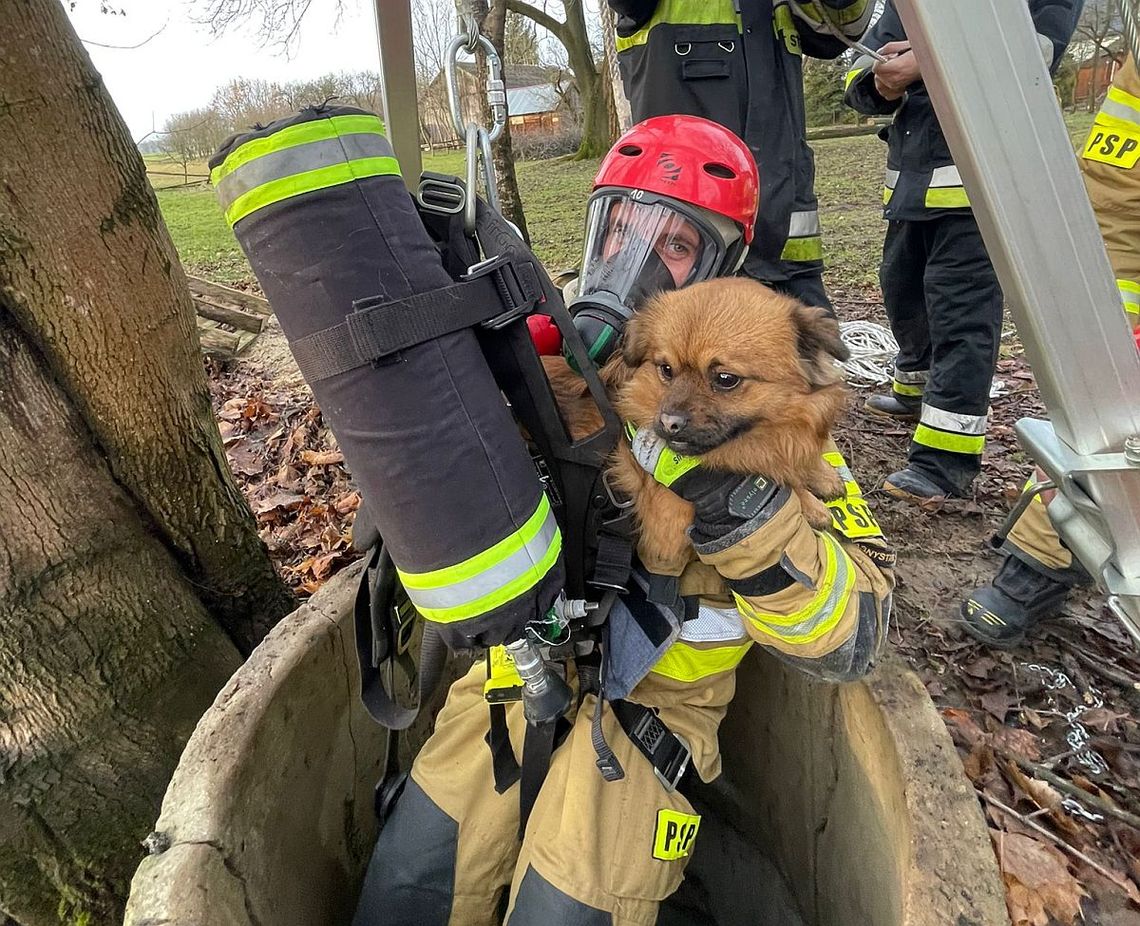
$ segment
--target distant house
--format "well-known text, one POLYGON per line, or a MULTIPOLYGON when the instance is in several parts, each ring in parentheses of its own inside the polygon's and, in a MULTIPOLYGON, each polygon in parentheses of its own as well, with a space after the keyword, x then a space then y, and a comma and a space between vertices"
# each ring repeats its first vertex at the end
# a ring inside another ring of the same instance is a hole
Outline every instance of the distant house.
POLYGON ((1110 45, 1107 50, 1099 50, 1090 42, 1074 43, 1072 50, 1078 62, 1078 67, 1072 101, 1075 104, 1089 101, 1091 95, 1095 92, 1097 99, 1091 102, 1098 105, 1127 57, 1127 52, 1124 40, 1120 39, 1110 45))
MULTIPOLYGON (((572 73, 563 68, 526 65, 514 65, 507 68, 506 84, 507 106, 512 133, 517 135, 554 133, 578 119, 579 101, 572 73)), ((447 97, 446 76, 441 71, 424 90, 420 104, 423 141, 431 145, 460 144, 451 120, 447 97)), ((482 122, 481 106, 486 92, 479 82, 475 62, 460 62, 457 66, 457 77, 464 121, 482 122)))

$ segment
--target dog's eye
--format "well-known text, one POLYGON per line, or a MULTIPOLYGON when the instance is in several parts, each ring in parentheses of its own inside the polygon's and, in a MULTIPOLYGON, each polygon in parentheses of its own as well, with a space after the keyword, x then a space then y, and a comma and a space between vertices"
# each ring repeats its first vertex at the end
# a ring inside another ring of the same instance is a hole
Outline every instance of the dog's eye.
POLYGON ((742 377, 733 373, 723 372, 717 372, 713 378, 713 384, 716 389, 723 391, 729 391, 737 387, 742 381, 742 377))
POLYGON ((673 371, 671 367, 668 363, 660 363, 658 366, 659 375, 661 376, 662 380, 667 382, 671 380, 673 376, 673 371))

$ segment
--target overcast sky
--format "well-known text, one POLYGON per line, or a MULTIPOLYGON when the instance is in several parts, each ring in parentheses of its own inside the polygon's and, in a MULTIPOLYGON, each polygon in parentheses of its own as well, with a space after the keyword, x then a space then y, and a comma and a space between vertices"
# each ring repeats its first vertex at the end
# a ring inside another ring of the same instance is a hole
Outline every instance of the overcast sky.
POLYGON ((242 28, 215 40, 204 26, 195 25, 188 14, 195 0, 113 0, 115 7, 125 10, 125 17, 100 14, 98 0, 80 0, 70 17, 117 105, 137 141, 154 127, 160 129, 168 115, 206 105, 217 87, 238 76, 282 81, 313 77, 333 71, 379 70, 373 0, 345 0, 341 22, 334 22, 335 0, 313 0, 291 59, 272 48, 262 48, 253 29, 242 28), (108 49, 90 43, 126 46, 138 43, 165 25, 160 34, 138 49, 108 49))

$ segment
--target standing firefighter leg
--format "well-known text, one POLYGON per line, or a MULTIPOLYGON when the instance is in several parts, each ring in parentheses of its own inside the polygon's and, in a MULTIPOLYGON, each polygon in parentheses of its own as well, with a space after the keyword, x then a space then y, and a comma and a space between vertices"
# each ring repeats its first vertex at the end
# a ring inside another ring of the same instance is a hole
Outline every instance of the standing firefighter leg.
POLYGON ((356 109, 315 108, 228 141, 211 162, 212 176, 229 221, 283 327, 299 365, 333 431, 411 601, 453 647, 493 644, 515 637, 526 622, 547 612, 563 583, 559 531, 528 454, 476 340, 473 325, 503 312, 494 279, 455 283, 445 270, 404 186, 379 118, 356 109))
MULTIPOLYGON (((1130 57, 1115 79, 1086 142, 1080 162, 1086 185, 1119 287, 1123 307, 1134 330, 1140 323, 1140 157, 1140 82, 1134 62, 1130 57)), ((1089 577, 1060 541, 1039 496, 1018 509, 1002 548, 1008 555, 993 582, 974 590, 960 605, 966 629, 972 636, 996 646, 1016 645, 1039 621, 1057 615, 1071 586, 1089 581, 1089 577)))
POLYGON ((930 376, 924 388, 920 419, 911 444, 907 468, 887 477, 884 488, 898 497, 918 499, 942 495, 965 496, 980 469, 991 386, 1000 339, 1002 318, 1002 293, 973 214, 949 214, 921 223, 927 237, 927 261, 924 279, 931 344, 930 376))
POLYGON ((931 348, 923 277, 927 259, 924 227, 926 223, 892 220, 889 224, 884 244, 880 275, 885 306, 893 335, 899 345, 890 395, 872 395, 865 404, 866 409, 875 414, 898 419, 917 419, 921 406, 924 385, 928 376, 931 348))

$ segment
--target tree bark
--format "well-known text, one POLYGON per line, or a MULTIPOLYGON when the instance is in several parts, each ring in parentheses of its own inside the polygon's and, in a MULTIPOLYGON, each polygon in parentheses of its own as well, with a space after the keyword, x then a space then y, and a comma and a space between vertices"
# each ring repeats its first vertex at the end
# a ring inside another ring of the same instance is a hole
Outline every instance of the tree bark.
MULTIPOLYGON (((496 177, 503 215, 517 226, 526 242, 531 243, 526 221, 524 209, 516 175, 509 117, 501 135, 492 145, 493 167, 496 177)), ((480 30, 491 41, 502 61, 504 83, 510 64, 504 55, 506 8, 505 0, 496 0, 488 5, 487 0, 472 0, 472 10, 480 24, 480 30)), ((491 126, 491 111, 485 95, 489 74, 489 67, 485 53, 479 52, 478 57, 478 74, 485 125, 491 126)))
POLYGON ((561 22, 542 10, 523 0, 504 0, 508 9, 530 19, 553 34, 566 49, 570 67, 574 73, 583 111, 582 122, 582 140, 574 158, 581 159, 600 157, 606 153, 612 143, 607 108, 602 92, 598 70, 590 46, 582 0, 564 0, 565 21, 561 22))
POLYGON ((57 0, 29 0, 0 6, 0 165, 0 296, 85 423, 117 483, 196 586, 198 597, 244 652, 293 606, 290 594, 274 573, 251 516, 229 471, 210 405, 195 333, 195 315, 186 280, 131 137, 57 0))
POLYGON ((140 843, 155 820, 166 783, 197 719, 241 661, 237 651, 200 602, 198 592, 96 448, 96 439, 45 358, 31 343, 0 299, 0 468, 0 778, 0 910, 20 926, 89 925, 119 923, 131 876, 143 853, 140 843))

